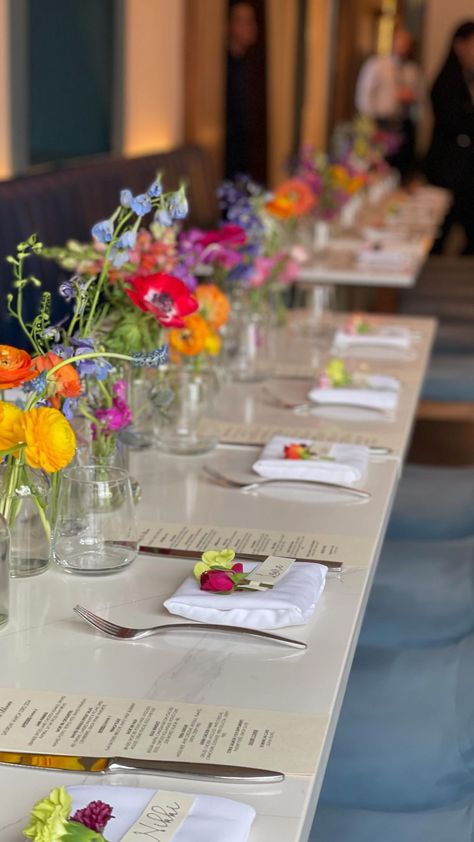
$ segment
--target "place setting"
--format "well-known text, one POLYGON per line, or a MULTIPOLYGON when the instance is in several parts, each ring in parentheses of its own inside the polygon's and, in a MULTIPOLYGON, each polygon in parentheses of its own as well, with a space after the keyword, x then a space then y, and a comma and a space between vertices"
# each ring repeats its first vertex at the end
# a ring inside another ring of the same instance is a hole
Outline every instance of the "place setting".
POLYGON ((363 314, 354 313, 342 326, 336 329, 333 340, 332 352, 351 358, 362 358, 406 362, 416 359, 418 351, 416 347, 420 338, 419 333, 408 327, 389 323, 381 323, 363 314))
POLYGON ((306 393, 306 399, 299 401, 290 399, 281 395, 281 385, 277 393, 274 387, 263 387, 263 399, 271 406, 291 410, 296 416, 318 416, 345 420, 390 422, 394 420, 399 400, 401 384, 398 378, 354 368, 341 357, 332 357, 326 363, 322 372, 306 393))

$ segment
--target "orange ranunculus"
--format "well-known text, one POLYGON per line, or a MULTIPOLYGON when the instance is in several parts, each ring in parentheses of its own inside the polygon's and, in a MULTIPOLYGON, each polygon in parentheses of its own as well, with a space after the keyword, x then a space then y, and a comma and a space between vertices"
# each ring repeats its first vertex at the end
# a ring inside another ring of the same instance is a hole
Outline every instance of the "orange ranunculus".
POLYGON ((70 424, 61 412, 54 408, 40 407, 28 410, 23 413, 24 439, 26 445, 24 452, 26 461, 32 468, 40 468, 50 473, 55 472, 65 467, 73 458, 76 447, 75 435, 70 424))
POLYGON ((13 404, 2 401, 0 401, 0 451, 8 450, 24 440, 23 421, 23 412, 13 404))
POLYGON ((266 208, 269 213, 281 219, 287 219, 293 217, 299 217, 309 212, 315 204, 315 197, 304 181, 295 178, 287 180, 274 191, 272 199, 267 203, 266 208))
POLYGON ((214 284, 203 284, 198 286, 194 293, 199 303, 199 309, 198 313, 206 320, 210 327, 216 330, 226 324, 228 320, 230 311, 230 302, 226 295, 214 284))
MULTIPOLYGON (((69 398, 76 398, 80 396, 81 390, 80 379, 77 370, 72 365, 67 364, 54 373, 53 378, 55 385, 55 395, 51 400, 52 405, 59 409, 59 401, 60 397, 69 398)), ((32 360, 32 365, 36 373, 38 373, 49 370, 62 361, 61 357, 51 351, 44 355, 36 357, 32 360)))
POLYGON ((169 344, 171 349, 185 356, 193 356, 202 352, 205 348, 209 333, 209 329, 207 324, 201 315, 196 314, 185 316, 183 320, 185 324, 183 328, 176 328, 171 330, 169 334, 169 344))
POLYGON ((0 345, 0 390, 3 390, 19 386, 26 381, 35 377, 35 371, 31 369, 32 360, 30 355, 26 351, 7 345, 0 345))

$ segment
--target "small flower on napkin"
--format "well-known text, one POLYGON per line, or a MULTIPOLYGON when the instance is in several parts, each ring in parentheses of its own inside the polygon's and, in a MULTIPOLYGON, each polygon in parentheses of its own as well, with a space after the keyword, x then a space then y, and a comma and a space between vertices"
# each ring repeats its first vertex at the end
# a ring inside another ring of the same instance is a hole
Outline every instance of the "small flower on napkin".
POLYGON ((284 446, 284 458, 293 460, 298 459, 308 459, 312 458, 312 454, 310 449, 308 445, 303 443, 293 443, 284 446))
POLYGON ((196 564, 193 569, 194 575, 200 585, 201 590, 219 593, 230 593, 239 589, 239 587, 247 577, 243 572, 243 565, 239 562, 233 563, 235 556, 235 551, 229 548, 221 550, 208 550, 203 553, 201 557, 201 561, 196 564))
POLYGON ((72 805, 72 800, 71 796, 64 787, 57 787, 51 791, 49 795, 36 803, 31 812, 31 819, 27 828, 23 830, 23 835, 34 842, 57 842, 69 840, 73 842, 106 842, 102 833, 112 815, 112 807, 101 801, 93 801, 84 808, 76 811, 73 816, 69 816, 72 805))
POLYGON ((345 362, 343 359, 334 358, 329 361, 320 377, 319 384, 320 388, 339 388, 347 386, 352 383, 352 379, 345 362))
POLYGON ((352 335, 358 334, 360 335, 370 333, 373 328, 367 318, 362 313, 353 313, 345 325, 345 332, 352 335))

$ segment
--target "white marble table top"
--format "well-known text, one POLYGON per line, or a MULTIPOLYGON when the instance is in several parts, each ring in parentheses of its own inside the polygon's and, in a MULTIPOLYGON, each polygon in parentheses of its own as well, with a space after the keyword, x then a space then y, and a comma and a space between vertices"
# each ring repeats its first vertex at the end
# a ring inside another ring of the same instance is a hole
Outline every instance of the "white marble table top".
MULTIPOLYGON (((212 486, 201 474, 202 463, 211 463, 236 474, 247 475, 258 448, 222 446, 206 457, 172 457, 153 450, 133 454, 131 469, 143 486, 143 497, 137 511, 139 519, 203 523, 334 534, 361 542, 365 549, 360 565, 347 565, 341 575, 330 575, 312 621, 307 626, 288 629, 288 634, 308 641, 307 652, 292 652, 267 643, 204 633, 172 633, 133 642, 116 641, 97 634, 73 615, 72 608, 78 602, 115 621, 138 627, 170 620, 162 605, 192 568, 192 561, 141 555, 127 570, 110 577, 87 578, 51 569, 37 579, 12 581, 11 621, 0 633, 1 685, 41 690, 100 693, 112 696, 187 701, 316 714, 326 723, 315 773, 309 777, 288 777, 283 783, 271 785, 234 785, 169 780, 164 777, 126 774, 112 777, 106 782, 223 795, 252 804, 258 812, 249 842, 304 842, 308 838, 358 634, 399 475, 400 460, 406 446, 432 338, 433 320, 416 320, 422 335, 415 360, 404 366, 391 361, 392 368, 407 384, 407 395, 400 407, 400 451, 397 458, 371 459, 363 487, 371 492, 371 499, 365 503, 334 492, 262 491, 252 495, 212 486)), ((3 842, 18 842, 32 803, 58 784, 70 785, 96 781, 91 775, 0 767, 0 837, 3 842)), ((238 404, 247 387, 234 386, 234 405, 238 404)), ((352 422, 346 421, 341 426, 349 431, 352 422)), ((271 418, 278 423, 280 417, 276 410, 271 418)))

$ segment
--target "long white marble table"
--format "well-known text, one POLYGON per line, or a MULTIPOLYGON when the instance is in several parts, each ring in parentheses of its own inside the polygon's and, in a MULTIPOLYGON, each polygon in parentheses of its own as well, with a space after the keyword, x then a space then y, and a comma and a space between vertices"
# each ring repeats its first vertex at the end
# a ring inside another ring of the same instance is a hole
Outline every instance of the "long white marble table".
MULTIPOLYGON (((312 621, 307 626, 288 629, 288 634, 308 641, 308 650, 302 653, 255 641, 205 633, 175 633, 134 642, 115 641, 96 634, 72 614, 72 607, 78 602, 113 620, 134 626, 151 625, 170 619, 161 605, 193 567, 190 561, 141 554, 130 568, 112 577, 92 578, 68 575, 53 568, 35 580, 13 580, 10 624, 0 633, 1 686, 103 694, 111 696, 186 701, 318 715, 322 726, 317 763, 310 777, 287 777, 283 783, 270 785, 233 785, 168 779, 163 777, 127 774, 110 778, 111 783, 224 795, 255 805, 257 816, 249 842, 305 842, 311 826, 357 638, 398 479, 400 463, 408 439, 433 333, 433 320, 417 320, 419 339, 416 358, 396 368, 410 396, 400 407, 401 451, 390 458, 372 458, 364 484, 372 499, 363 502, 334 491, 259 490, 255 495, 213 486, 200 472, 204 462, 246 476, 258 449, 252 445, 220 446, 206 457, 180 458, 149 451, 134 454, 131 468, 142 484, 143 498, 138 507, 138 518, 155 522, 204 523, 317 534, 331 534, 359 549, 356 564, 346 564, 342 575, 331 574, 312 621)), ((32 803, 55 786, 97 781, 93 776, 0 766, 0 837, 3 842, 17 842, 32 803)), ((246 386, 233 387, 233 407, 246 400, 246 386)), ((351 421, 341 422, 341 430, 351 431, 351 421)), ((281 416, 275 411, 270 420, 279 425, 281 416)))

